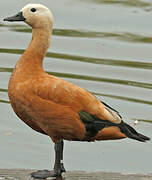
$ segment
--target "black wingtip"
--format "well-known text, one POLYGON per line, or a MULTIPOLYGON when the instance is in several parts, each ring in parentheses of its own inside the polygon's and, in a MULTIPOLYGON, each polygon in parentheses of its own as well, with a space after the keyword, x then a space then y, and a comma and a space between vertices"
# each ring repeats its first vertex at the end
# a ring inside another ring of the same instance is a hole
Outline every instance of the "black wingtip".
POLYGON ((122 121, 119 126, 119 127, 124 134, 129 138, 137 140, 141 142, 145 142, 150 140, 150 138, 140 133, 139 133, 132 127, 126 123, 122 121))
POLYGON ((152 140, 150 138, 140 133, 138 133, 139 137, 140 137, 146 141, 152 140))

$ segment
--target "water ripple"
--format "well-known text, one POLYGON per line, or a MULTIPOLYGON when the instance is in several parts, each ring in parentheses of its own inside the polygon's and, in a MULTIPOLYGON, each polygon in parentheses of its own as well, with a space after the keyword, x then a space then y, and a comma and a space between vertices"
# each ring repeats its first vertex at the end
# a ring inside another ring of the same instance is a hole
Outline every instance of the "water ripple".
MULTIPOLYGON (((82 56, 66 54, 67 53, 60 53, 48 52, 46 55, 46 57, 57 58, 63 60, 78 61, 88 63, 100 64, 116 66, 120 66, 132 68, 147 69, 152 69, 152 63, 144 62, 135 61, 131 61, 111 59, 107 59, 97 58, 82 56)), ((17 54, 21 54, 25 51, 22 49, 12 49, 0 48, 0 53, 6 53, 17 54)))
MULTIPOLYGON (((109 38, 115 40, 120 40, 125 42, 140 43, 152 43, 152 39, 151 35, 146 35, 134 33, 126 32, 101 32, 85 30, 66 29, 60 29, 54 28, 53 31, 53 35, 57 36, 70 37, 88 38, 109 38)), ((33 31, 28 26, 22 25, 10 25, 0 24, 0 27, 6 27, 11 31, 27 33, 31 33, 33 31)))
MULTIPOLYGON (((145 104, 150 105, 152 105, 152 101, 142 100, 143 99, 132 98, 121 96, 109 94, 100 93, 94 92, 92 92, 91 91, 89 92, 95 95, 103 97, 104 96, 105 97, 114 98, 112 99, 117 99, 121 100, 126 101, 137 103, 145 104)), ((0 92, 6 92, 7 94, 8 90, 9 89, 6 89, 0 88, 0 92)), ((6 100, 1 100, 0 98, 0 102, 3 103, 10 103, 10 102, 6 100)))
POLYGON ((11 103, 9 101, 3 100, 0 99, 0 103, 11 103))
POLYGON ((115 5, 119 5, 133 7, 143 8, 152 6, 152 4, 149 0, 149 3, 148 1, 138 0, 86 0, 83 2, 88 3, 93 3, 100 4, 115 5))
MULTIPOLYGON (((144 104, 151 105, 152 105, 152 101, 148 101, 140 99, 135 98, 131 98, 127 97, 114 95, 110 94, 106 94, 102 93, 92 92, 90 90, 91 93, 95 95, 103 97, 101 96, 103 96, 115 99, 124 100, 122 101, 127 101, 131 102, 144 104)), ((11 103, 9 101, 0 99, 0 102, 3 103, 11 103)), ((8 90, 6 89, 0 88, 0 92, 6 92, 7 94, 8 90)))
MULTIPOLYGON (((71 74, 67 73, 53 72, 48 72, 48 74, 55 75, 53 76, 68 78, 73 79, 77 79, 86 80, 100 82, 110 83, 124 85, 137 87, 149 89, 152 89, 152 84, 148 83, 139 82, 135 81, 124 80, 116 79, 108 78, 98 77, 85 75, 71 74)), ((0 67, 0 72, 12 72, 13 70, 13 68, 8 68, 0 67)))
POLYGON ((152 123, 152 120, 144 119, 132 119, 134 120, 138 120, 139 121, 148 123, 152 123))
POLYGON ((140 99, 127 97, 115 95, 108 94, 104 94, 100 93, 92 92, 95 96, 96 95, 108 97, 116 99, 118 99, 131 102, 144 104, 151 105, 152 105, 152 101, 149 101, 140 99))

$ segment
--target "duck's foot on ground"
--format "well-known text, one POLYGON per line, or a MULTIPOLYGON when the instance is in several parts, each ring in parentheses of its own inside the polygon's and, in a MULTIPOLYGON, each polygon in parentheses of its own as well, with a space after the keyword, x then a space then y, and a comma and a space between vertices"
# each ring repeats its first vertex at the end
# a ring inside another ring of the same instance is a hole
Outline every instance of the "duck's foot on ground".
POLYGON ((45 179, 51 177, 55 177, 53 178, 57 177, 61 177, 61 173, 56 173, 53 169, 52 171, 44 170, 38 170, 38 171, 31 173, 31 177, 35 178, 36 179, 45 179))

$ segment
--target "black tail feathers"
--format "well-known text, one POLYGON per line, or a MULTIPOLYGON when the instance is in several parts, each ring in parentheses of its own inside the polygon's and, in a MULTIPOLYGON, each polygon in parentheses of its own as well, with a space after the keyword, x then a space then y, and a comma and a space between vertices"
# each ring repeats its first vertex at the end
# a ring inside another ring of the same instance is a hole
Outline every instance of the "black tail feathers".
POLYGON ((123 133, 129 138, 137 140, 143 142, 150 140, 150 138, 139 133, 132 127, 126 123, 122 121, 119 125, 118 125, 122 133, 123 133))
POLYGON ((84 124, 86 128, 86 139, 89 139, 93 137, 101 130, 107 127, 114 126, 115 126, 119 127, 120 131, 124 134, 129 138, 137 140, 143 142, 150 140, 150 138, 143 135, 139 133, 132 127, 126 123, 122 121, 121 122, 120 124, 116 124, 109 121, 100 119, 98 118, 94 115, 90 114, 87 112, 82 110, 78 113, 80 117, 80 118, 84 124))

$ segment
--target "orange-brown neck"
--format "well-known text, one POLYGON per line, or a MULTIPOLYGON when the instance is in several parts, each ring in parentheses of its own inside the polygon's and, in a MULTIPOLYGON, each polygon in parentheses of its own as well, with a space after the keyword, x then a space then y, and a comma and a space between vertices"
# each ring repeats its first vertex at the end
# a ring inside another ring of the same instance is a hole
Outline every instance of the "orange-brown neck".
POLYGON ((42 62, 48 48, 50 44, 51 28, 47 27, 49 28, 45 28, 39 29, 38 28, 32 29, 32 39, 26 51, 25 51, 20 59, 16 65, 15 71, 17 74, 21 74, 23 76, 27 76, 37 74, 44 71, 43 68, 42 62))

